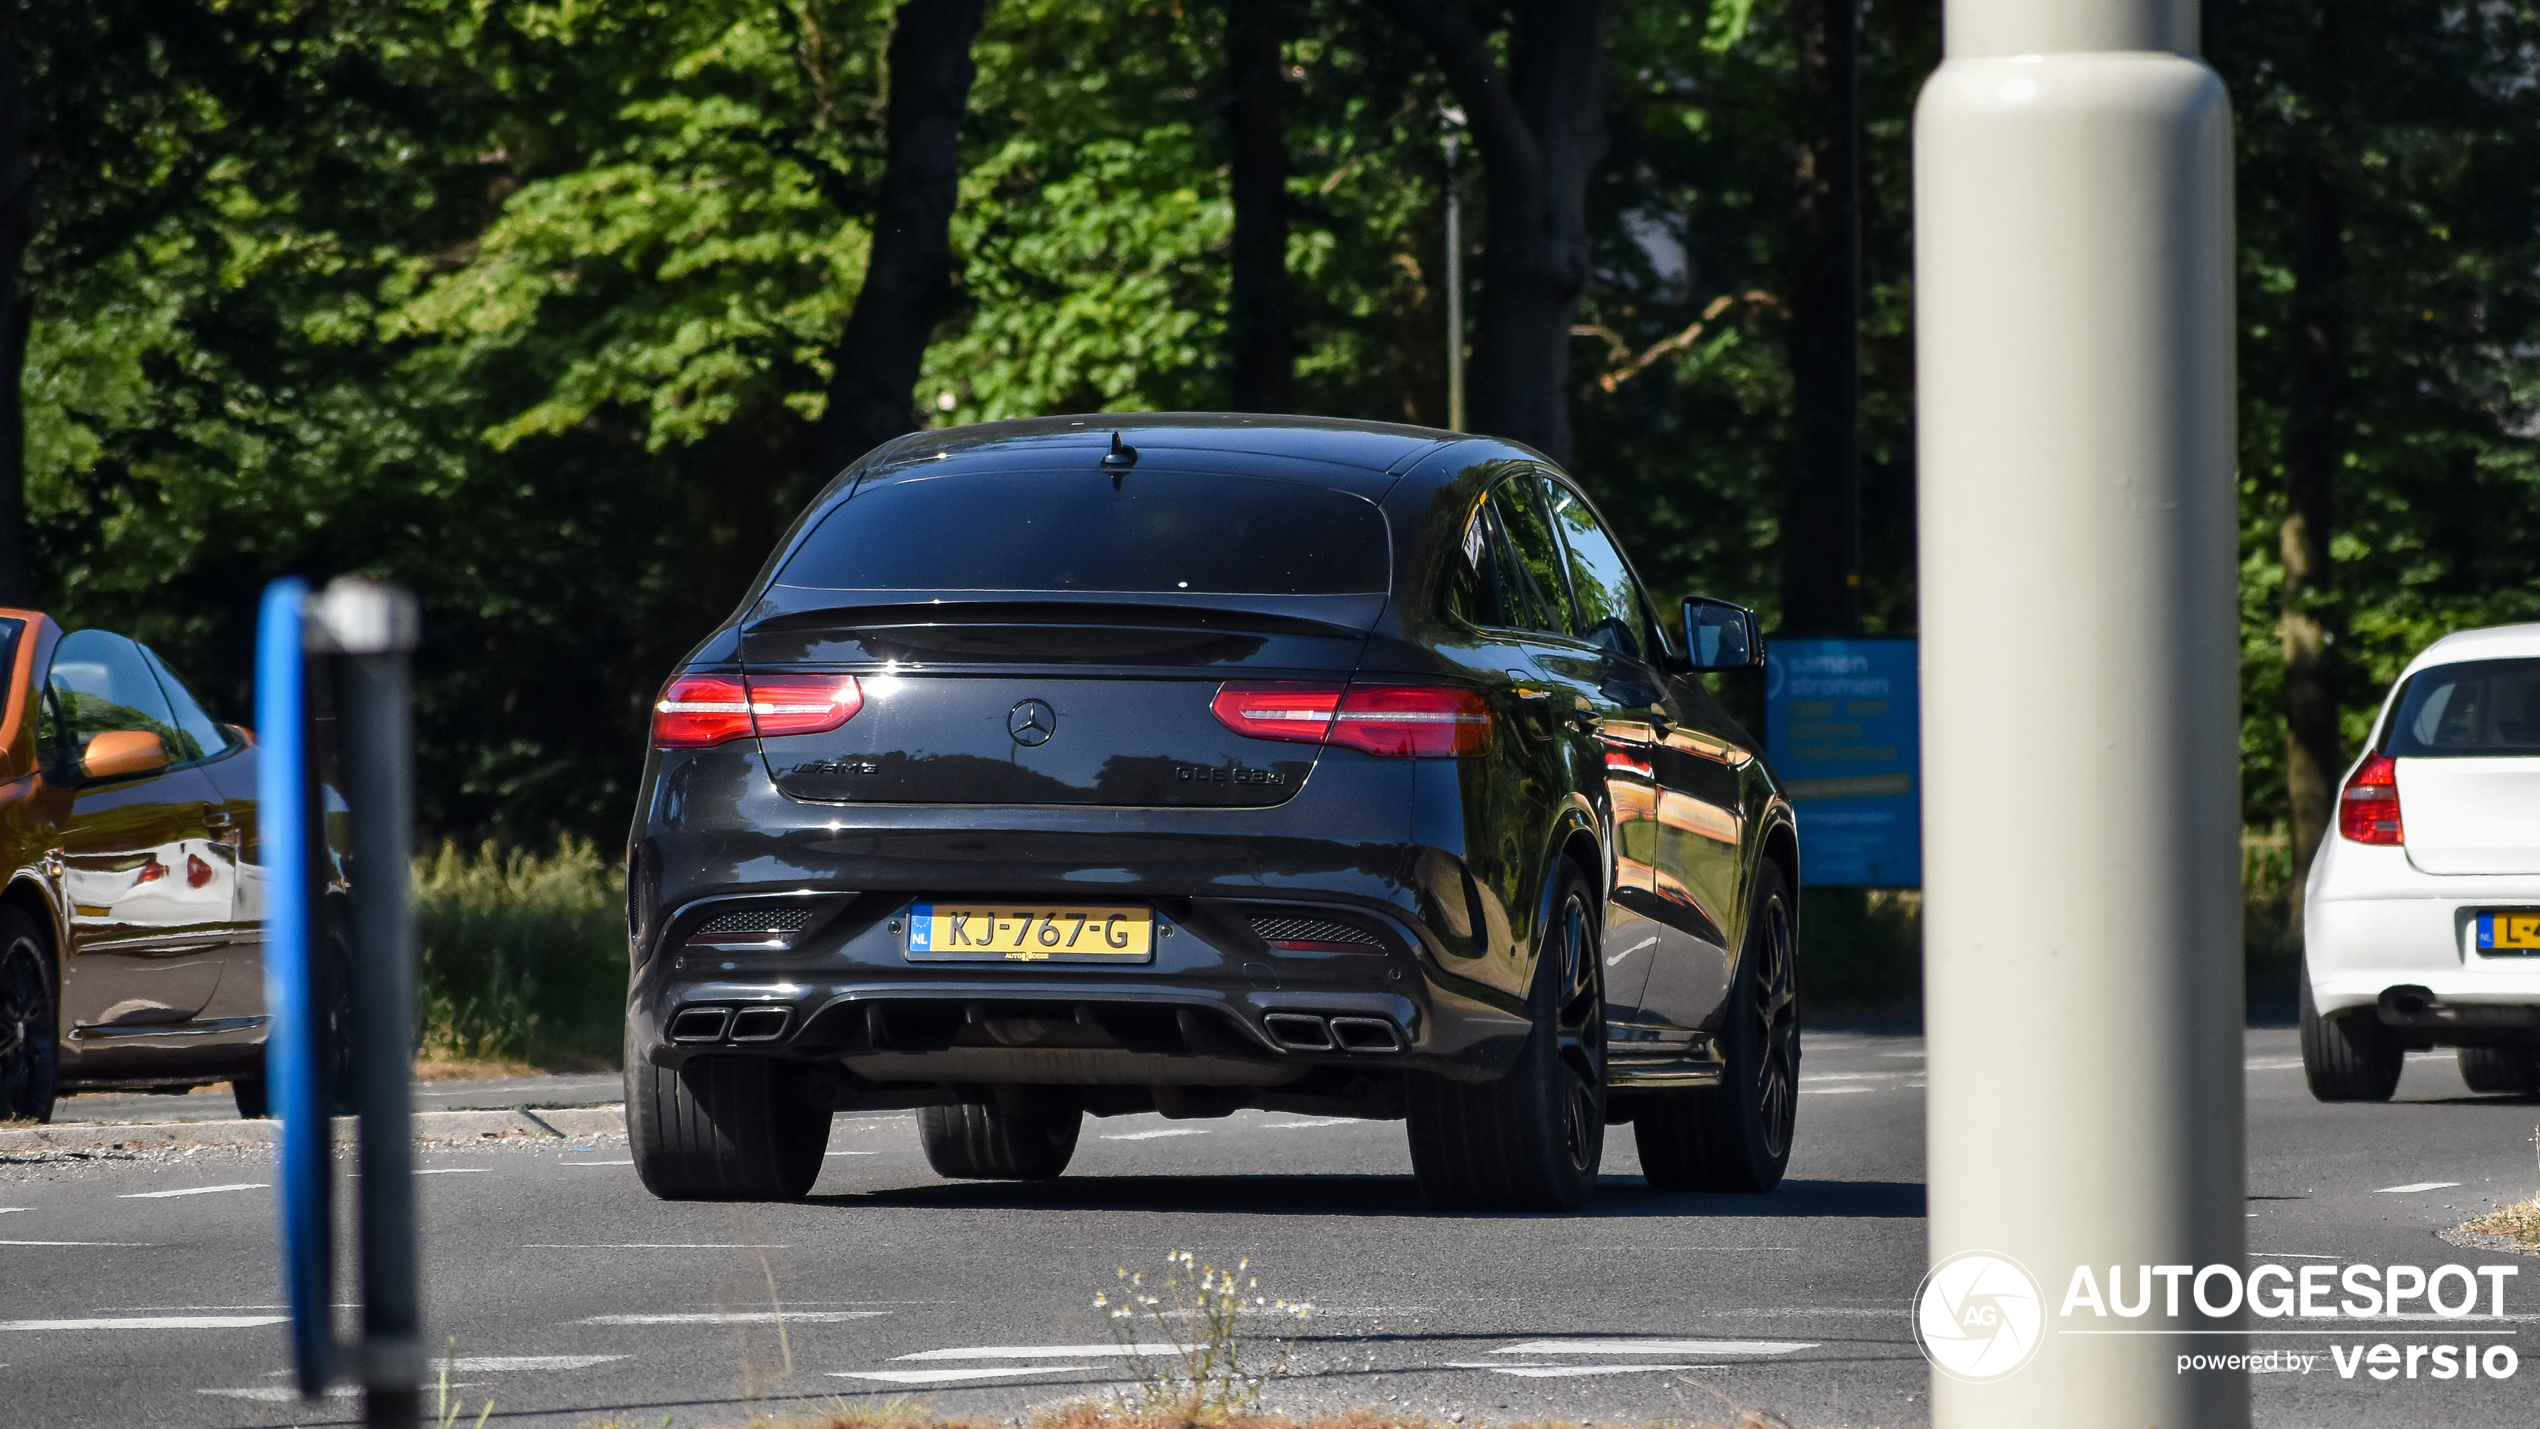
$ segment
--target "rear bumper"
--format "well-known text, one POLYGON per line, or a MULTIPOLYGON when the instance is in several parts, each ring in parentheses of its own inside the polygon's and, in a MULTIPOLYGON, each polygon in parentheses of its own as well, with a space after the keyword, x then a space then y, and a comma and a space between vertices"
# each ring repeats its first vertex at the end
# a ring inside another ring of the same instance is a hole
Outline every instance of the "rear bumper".
POLYGON ((2403 849, 2358 845, 2331 837, 2317 857, 2305 900, 2304 957, 2315 1005, 2324 1014, 2372 1007, 2387 1021, 2445 1042, 2519 1028, 2540 1018, 2540 954, 2484 955, 2475 945, 2475 916, 2482 911, 2540 908, 2540 879, 2526 875, 2462 876, 2425 874, 2408 863, 2403 849))
POLYGON ((1256 809, 812 805, 784 797, 768 785, 754 757, 714 749, 648 771, 630 893, 638 954, 629 1003, 630 1053, 669 1066, 699 1055, 765 1055, 802 1065, 837 1106, 922 1105, 952 1086, 1041 1085, 1133 1089, 1162 1106, 1189 1089, 1223 1088, 1222 1097, 1375 1099, 1407 1069, 1477 1080, 1504 1074, 1529 1031, 1522 995, 1532 955, 1472 938, 1453 773, 1339 752, 1286 804, 1256 809), (911 962, 904 953, 912 903, 964 897, 1005 901, 1148 903, 1158 911, 1154 960, 1142 965, 911 962), (700 947, 696 930, 720 911, 798 903, 813 920, 783 949, 700 947), (1281 914, 1338 916, 1373 936, 1365 951, 1274 949, 1254 923, 1281 914), (1424 785, 1444 785, 1436 810, 1423 808, 1424 785))

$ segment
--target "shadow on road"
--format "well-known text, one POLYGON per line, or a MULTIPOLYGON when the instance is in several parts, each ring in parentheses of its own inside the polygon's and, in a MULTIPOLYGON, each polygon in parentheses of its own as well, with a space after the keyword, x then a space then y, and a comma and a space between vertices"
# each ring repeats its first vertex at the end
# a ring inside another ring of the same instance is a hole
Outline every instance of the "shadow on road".
MULTIPOLYGON (((1133 1210, 1286 1215, 1383 1215, 1446 1218, 1428 1210, 1410 1176, 1329 1176, 1226 1175, 1222 1176, 1088 1176, 1043 1183, 960 1182, 812 1196, 805 1203, 849 1207, 896 1206, 959 1210, 1133 1210)), ((1765 1196, 1655 1192, 1637 1177, 1607 1177, 1588 1206, 1573 1216, 1550 1219, 1610 1219, 1700 1217, 1747 1218, 1921 1218, 1926 1212, 1922 1183, 1791 1180, 1765 1196)))

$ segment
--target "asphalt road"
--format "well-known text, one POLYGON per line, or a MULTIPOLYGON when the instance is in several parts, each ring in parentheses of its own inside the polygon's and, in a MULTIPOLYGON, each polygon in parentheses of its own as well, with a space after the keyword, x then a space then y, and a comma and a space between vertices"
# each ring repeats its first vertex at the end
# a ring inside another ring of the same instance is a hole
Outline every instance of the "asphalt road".
MULTIPOLYGON (((1124 1265, 1156 1275, 1177 1248, 1221 1264, 1249 1255, 1266 1294, 1308 1299, 1318 1307, 1269 1403, 1294 1410, 1369 1404, 1474 1420, 1734 1418, 1730 1405, 1771 1409, 1798 1425, 1920 1424, 1930 1386, 1904 1308, 1924 1269, 1920 1041, 1820 1034, 1809 1039, 1799 1144, 1784 1188, 1760 1199, 1657 1194, 1639 1182, 1627 1132, 1608 1147, 1606 1183, 1587 1214, 1571 1218, 1431 1216, 1419 1206, 1399 1126, 1252 1112, 1219 1122, 1091 1121, 1069 1177, 1043 1189, 940 1181, 925 1166, 908 1116, 840 1117, 818 1193, 803 1205, 732 1207, 655 1203, 636 1184, 622 1142, 427 1149, 421 1157, 432 1342, 456 1341, 453 1394, 470 1422, 489 1398, 495 1423, 729 1425, 797 1399, 924 1397, 946 1412, 1000 1415, 1129 1382, 1108 1325, 1090 1303, 1124 1265)), ((281 1426, 355 1419, 352 1400, 307 1407, 288 1398, 274 1287, 272 1165, 264 1152, 206 1150, 183 1156, 0 1163, 0 1420, 29 1425, 281 1426)), ((2434 1232, 2533 1189, 2535 1102, 2468 1097, 2446 1057, 2416 1059, 2390 1107, 2319 1107, 2304 1092, 2290 1030, 2249 1033, 2252 1248, 2267 1255, 2434 1265, 2508 1258, 2442 1245, 2434 1232)), ((2529 1425, 2536 1366, 2505 1382, 2343 1379, 2323 1359, 2312 1372, 2255 1379, 2261 1424, 2529 1425)), ((2540 1306, 2540 1263, 2525 1258, 2501 1343, 2540 1306)), ((481 1100, 566 1096, 533 1081, 481 1100)), ((2313 1352, 2347 1332, 2274 1343, 2313 1352)))

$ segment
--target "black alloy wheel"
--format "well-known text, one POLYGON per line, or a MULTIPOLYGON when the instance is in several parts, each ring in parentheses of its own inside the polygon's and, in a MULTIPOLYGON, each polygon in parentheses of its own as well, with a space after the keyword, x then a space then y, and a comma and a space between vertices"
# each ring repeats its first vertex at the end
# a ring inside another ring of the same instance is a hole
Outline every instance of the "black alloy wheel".
POLYGON ((49 1121, 54 1108, 58 1068, 58 1027, 50 960, 44 942, 31 920, 15 909, 0 909, 0 1120, 49 1121))
POLYGON ((1633 1122, 1646 1180, 1655 1188, 1756 1194, 1771 1191, 1783 1178, 1793 1142, 1802 1033, 1796 996, 1796 939, 1790 896, 1778 866, 1762 864, 1745 947, 1726 1007, 1720 1041, 1724 1068, 1719 1086, 1651 1096, 1633 1122))
POLYGON ((1603 1149, 1606 1039, 1598 924, 1587 878, 1565 859, 1529 1002, 1536 1024, 1508 1074, 1495 1082, 1467 1083, 1426 1075, 1410 1078, 1407 1123, 1415 1173, 1428 1204, 1438 1210, 1554 1212, 1575 1211, 1592 1196, 1603 1149))

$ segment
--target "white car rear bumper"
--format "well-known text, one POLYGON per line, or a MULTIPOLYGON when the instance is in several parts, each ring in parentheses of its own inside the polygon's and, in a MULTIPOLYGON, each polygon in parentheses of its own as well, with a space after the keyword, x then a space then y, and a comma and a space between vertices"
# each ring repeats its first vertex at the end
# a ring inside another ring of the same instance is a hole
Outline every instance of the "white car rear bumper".
POLYGON ((2540 875, 2432 875, 2415 869, 2403 848, 2354 844, 2331 833, 2315 858, 2305 898, 2304 955, 2315 1005, 2323 1015, 2377 1004, 2385 990, 2395 987, 2423 987, 2441 1002, 2463 1006, 2540 1007, 2540 954, 2482 955, 2474 945, 2477 913, 2502 909, 2540 909, 2540 875))

